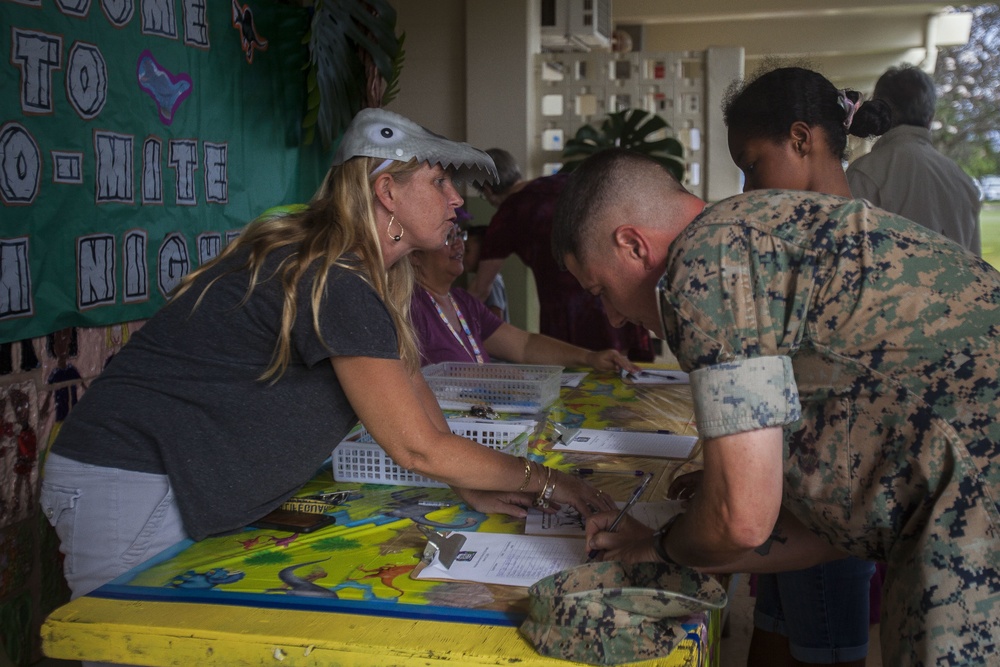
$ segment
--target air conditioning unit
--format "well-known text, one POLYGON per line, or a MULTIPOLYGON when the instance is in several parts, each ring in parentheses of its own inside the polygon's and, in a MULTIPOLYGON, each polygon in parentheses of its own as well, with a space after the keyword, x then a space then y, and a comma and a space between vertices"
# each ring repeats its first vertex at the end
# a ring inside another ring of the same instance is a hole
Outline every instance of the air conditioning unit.
POLYGON ((541 43, 544 50, 610 50, 612 33, 611 0, 541 0, 541 43))

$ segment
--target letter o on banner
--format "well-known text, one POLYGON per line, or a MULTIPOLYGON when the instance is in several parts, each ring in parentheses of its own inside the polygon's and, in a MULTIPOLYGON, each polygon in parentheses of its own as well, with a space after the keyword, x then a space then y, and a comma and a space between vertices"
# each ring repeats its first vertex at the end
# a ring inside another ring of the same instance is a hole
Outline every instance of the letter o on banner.
POLYGON ((15 122, 9 122, 0 127, 0 197, 6 205, 27 205, 32 204, 39 192, 41 172, 41 152, 35 140, 23 126, 15 122))
POLYGON ((73 107, 82 118, 89 120, 100 114, 107 100, 108 82, 107 66, 102 54, 96 46, 80 42, 75 42, 69 54, 67 75, 65 80, 67 96, 73 107))

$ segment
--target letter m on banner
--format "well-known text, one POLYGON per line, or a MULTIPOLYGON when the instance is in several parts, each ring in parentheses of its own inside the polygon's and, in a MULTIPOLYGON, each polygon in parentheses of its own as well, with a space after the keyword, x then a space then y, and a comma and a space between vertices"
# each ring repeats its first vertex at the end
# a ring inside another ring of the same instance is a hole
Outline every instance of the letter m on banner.
POLYGON ((34 315, 32 296, 30 269, 28 259, 28 237, 0 239, 0 320, 24 316, 34 315))

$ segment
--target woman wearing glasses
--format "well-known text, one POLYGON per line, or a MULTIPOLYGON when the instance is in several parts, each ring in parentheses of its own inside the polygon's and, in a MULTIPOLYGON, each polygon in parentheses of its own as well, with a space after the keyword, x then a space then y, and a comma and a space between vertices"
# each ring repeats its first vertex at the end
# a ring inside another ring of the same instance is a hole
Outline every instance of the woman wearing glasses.
POLYGON ((514 363, 593 367, 601 371, 638 370, 623 354, 613 349, 590 351, 550 337, 525 331, 505 322, 464 289, 452 285, 464 271, 463 260, 468 233, 456 225, 449 236, 447 245, 436 249, 415 251, 409 256, 417 281, 411 300, 411 319, 418 338, 422 365, 450 361, 473 363, 489 363, 494 358, 514 363))

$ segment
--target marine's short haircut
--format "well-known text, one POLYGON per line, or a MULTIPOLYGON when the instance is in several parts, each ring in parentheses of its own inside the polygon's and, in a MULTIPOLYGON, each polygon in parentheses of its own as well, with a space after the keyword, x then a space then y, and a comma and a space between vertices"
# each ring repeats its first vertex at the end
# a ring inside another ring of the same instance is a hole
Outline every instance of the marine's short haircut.
POLYGON ((599 152, 585 159, 572 174, 558 201, 552 229, 552 251, 560 267, 565 268, 565 258, 569 255, 581 260, 592 233, 595 221, 610 207, 615 206, 625 198, 633 196, 636 183, 641 175, 653 172, 667 177, 664 184, 681 192, 687 192, 665 167, 655 160, 643 154, 620 148, 611 148, 599 152))

